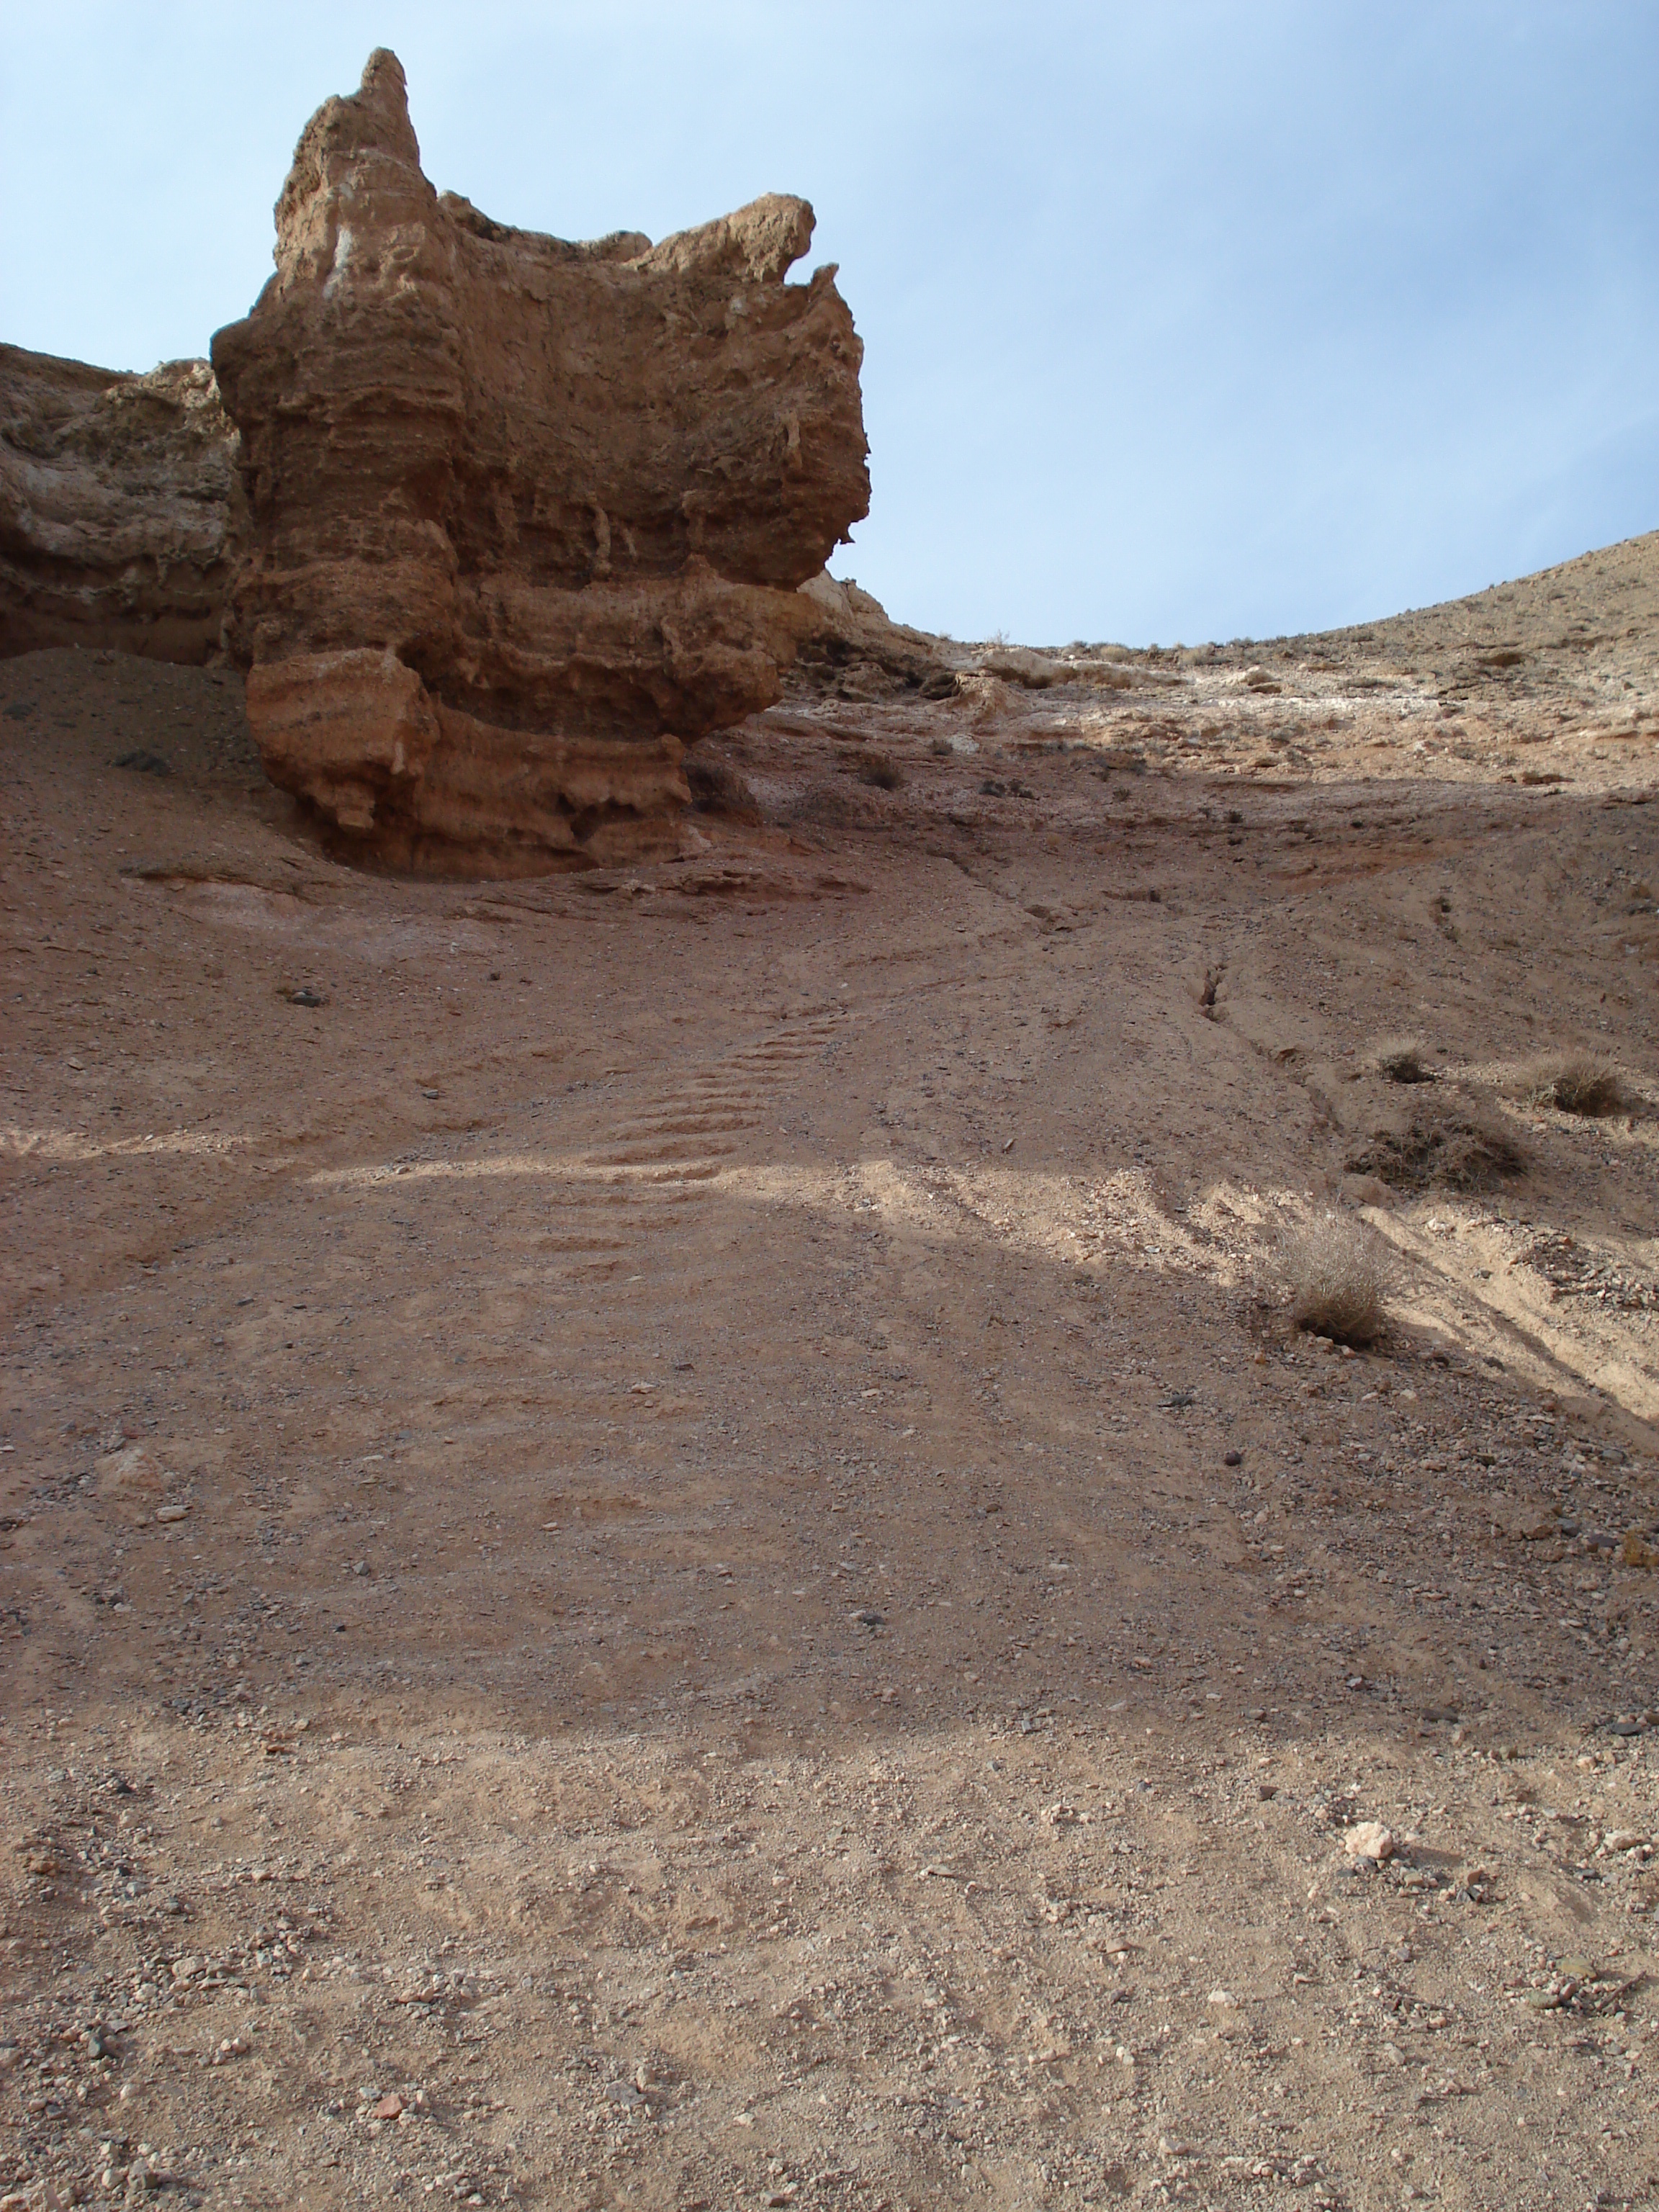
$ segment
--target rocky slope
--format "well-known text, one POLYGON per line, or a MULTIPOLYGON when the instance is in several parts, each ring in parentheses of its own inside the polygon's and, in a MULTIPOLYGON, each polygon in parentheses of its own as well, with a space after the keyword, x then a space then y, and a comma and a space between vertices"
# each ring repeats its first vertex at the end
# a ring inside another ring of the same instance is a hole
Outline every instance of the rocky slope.
POLYGON ((1659 538, 1461 604, 1338 635, 1157 655, 962 648, 949 696, 887 678, 896 640, 848 593, 837 694, 803 691, 696 751, 745 800, 699 813, 700 856, 505 885, 400 881, 339 865, 257 769, 236 673, 54 652, 0 665, 0 1748, 12 1849, 0 1854, 0 2202, 602 2208, 1197 2206, 1494 2212, 1650 2203, 1659 2030, 1659 538), (1353 1358, 1293 1325, 1282 1286, 1285 1232, 1334 1209, 1393 1253, 1386 1332, 1353 1358), (1559 1054, 1613 1062, 1625 1110, 1568 1113, 1532 1072, 1559 1054), (1511 1148, 1481 1176, 1432 1137, 1477 1115, 1511 1148), (1378 1048, 1414 1033, 1419 1081, 1378 1048))
POLYGON ((675 848, 684 746, 775 698, 781 669, 819 618, 798 592, 868 505, 857 337, 827 268, 802 286, 783 281, 813 229, 805 203, 776 195, 655 246, 634 233, 580 246, 495 223, 423 176, 398 62, 376 52, 355 96, 328 100, 306 129, 277 209, 276 274, 246 319, 216 334, 213 363, 243 436, 255 538, 235 598, 251 720, 269 772, 353 846, 408 865, 507 872, 675 848))

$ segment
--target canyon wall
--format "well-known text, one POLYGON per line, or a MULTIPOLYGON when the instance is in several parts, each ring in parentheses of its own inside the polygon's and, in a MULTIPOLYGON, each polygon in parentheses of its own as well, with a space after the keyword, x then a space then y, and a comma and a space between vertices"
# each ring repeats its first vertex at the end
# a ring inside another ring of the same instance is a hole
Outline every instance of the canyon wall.
POLYGON ((205 361, 179 361, 134 375, 0 344, 0 656, 66 644, 115 648, 168 661, 199 663, 220 653, 228 595, 247 533, 247 514, 238 465, 239 442, 205 361))

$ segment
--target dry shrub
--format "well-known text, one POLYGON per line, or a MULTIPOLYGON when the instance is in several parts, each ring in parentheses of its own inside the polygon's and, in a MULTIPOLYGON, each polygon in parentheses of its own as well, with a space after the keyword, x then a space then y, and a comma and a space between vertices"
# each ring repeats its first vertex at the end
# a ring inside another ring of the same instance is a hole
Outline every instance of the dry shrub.
POLYGON ((1608 1062, 1586 1054, 1575 1054, 1540 1063, 1528 1073, 1527 1096, 1534 1103, 1552 1105, 1563 1112, 1587 1117, 1605 1117, 1625 1110, 1629 1102, 1625 1085, 1616 1069, 1608 1062))
POLYGON ((741 772, 724 760, 694 754, 684 762, 684 772, 696 811, 751 823, 763 820, 762 808, 754 790, 741 772))
POLYGON ((1415 1191, 1435 1188, 1467 1192, 1485 1190, 1524 1172, 1528 1163, 1523 1148, 1501 1123, 1464 1101, 1420 1107, 1401 1130, 1378 1130, 1365 1146, 1344 1162, 1350 1172, 1374 1176, 1391 1188, 1415 1191))
POLYGON ((1389 1036, 1377 1042, 1371 1056, 1376 1071, 1388 1081, 1405 1085, 1429 1084, 1437 1080, 1436 1072, 1428 1064, 1427 1048, 1419 1038, 1407 1036, 1389 1036))
POLYGON ((872 753, 864 759, 860 770, 861 781, 881 790, 893 791, 902 787, 905 780, 900 769, 888 757, 878 753, 872 753))
POLYGON ((1285 1244, 1283 1256, 1292 1322, 1302 1329, 1356 1346, 1370 1344, 1382 1330, 1390 1273, 1385 1249, 1375 1234, 1344 1217, 1328 1216, 1297 1232, 1285 1244))

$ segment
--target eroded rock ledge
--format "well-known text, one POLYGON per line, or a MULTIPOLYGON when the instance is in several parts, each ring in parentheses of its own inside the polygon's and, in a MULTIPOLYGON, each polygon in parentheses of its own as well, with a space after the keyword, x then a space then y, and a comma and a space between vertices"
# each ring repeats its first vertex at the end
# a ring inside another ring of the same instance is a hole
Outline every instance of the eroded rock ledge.
POLYGON ((774 701, 782 669, 818 618, 804 584, 868 507, 856 334, 830 268, 786 284, 814 226, 807 204, 777 195, 654 246, 635 233, 580 246, 496 224, 422 175, 400 64, 383 50, 371 57, 357 94, 328 100, 307 126, 276 210, 276 272, 247 318, 215 337, 212 362, 242 445, 254 534, 234 594, 235 637, 248 674, 249 716, 270 773, 353 843, 404 865, 508 872, 672 849, 682 834, 683 747, 774 701))
POLYGON ((224 412, 210 368, 203 360, 169 362, 140 376, 0 344, 0 656, 64 645, 118 649, 164 660, 200 664, 221 652, 227 602, 248 525, 234 429, 224 412))

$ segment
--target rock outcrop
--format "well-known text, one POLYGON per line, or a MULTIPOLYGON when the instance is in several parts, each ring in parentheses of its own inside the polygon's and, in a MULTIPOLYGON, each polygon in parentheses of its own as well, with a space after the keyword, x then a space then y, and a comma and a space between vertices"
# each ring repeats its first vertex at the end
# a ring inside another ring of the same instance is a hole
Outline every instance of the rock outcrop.
POLYGON ((783 280, 810 240, 814 217, 804 201, 775 196, 654 246, 636 233, 579 246, 498 224, 425 179, 397 58, 375 52, 356 94, 328 100, 307 125, 276 210, 276 272, 247 318, 215 337, 212 362, 241 436, 254 536, 234 604, 251 722, 269 771, 350 842, 404 865, 507 872, 670 849, 680 836, 683 747, 775 699, 781 672, 817 618, 799 591, 868 506, 856 334, 828 268, 801 286, 783 280))
POLYGON ((851 580, 842 581, 823 573, 801 586, 801 592, 814 610, 814 627, 801 641, 792 678, 797 688, 857 700, 884 699, 911 690, 930 699, 949 697, 956 692, 955 656, 942 638, 891 622, 881 603, 851 580))
POLYGON ((211 370, 204 361, 172 362, 145 374, 129 374, 0 344, 0 655, 66 644, 115 648, 172 662, 200 663, 220 653, 228 594, 248 528, 234 428, 224 413, 211 370))

